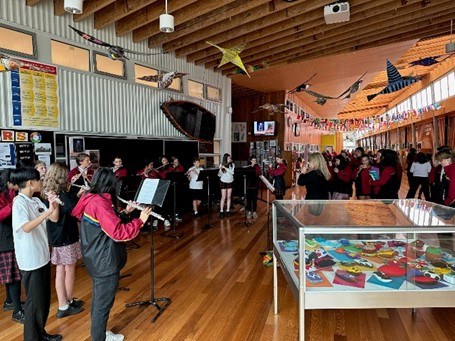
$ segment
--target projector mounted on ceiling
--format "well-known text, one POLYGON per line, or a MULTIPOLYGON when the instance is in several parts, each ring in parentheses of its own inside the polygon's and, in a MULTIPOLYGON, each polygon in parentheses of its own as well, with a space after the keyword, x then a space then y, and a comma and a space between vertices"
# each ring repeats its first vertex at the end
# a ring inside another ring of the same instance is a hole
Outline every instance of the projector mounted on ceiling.
POLYGON ((338 2, 325 6, 324 9, 324 16, 326 24, 331 24, 349 21, 350 19, 350 7, 348 2, 338 2))

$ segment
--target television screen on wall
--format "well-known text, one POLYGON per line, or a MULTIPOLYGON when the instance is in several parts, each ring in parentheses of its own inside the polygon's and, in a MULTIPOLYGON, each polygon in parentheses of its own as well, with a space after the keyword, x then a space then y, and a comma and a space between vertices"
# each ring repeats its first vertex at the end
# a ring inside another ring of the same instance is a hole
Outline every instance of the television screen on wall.
POLYGON ((275 130, 276 122, 274 121, 254 121, 254 126, 253 128, 255 137, 256 136, 274 136, 275 134, 275 130))

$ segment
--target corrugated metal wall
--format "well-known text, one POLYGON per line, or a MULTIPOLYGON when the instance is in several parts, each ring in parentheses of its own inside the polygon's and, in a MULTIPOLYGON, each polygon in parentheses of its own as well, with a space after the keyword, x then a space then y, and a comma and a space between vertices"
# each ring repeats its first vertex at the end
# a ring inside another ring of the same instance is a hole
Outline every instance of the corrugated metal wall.
MULTIPOLYGON (((231 106, 231 80, 221 74, 187 62, 181 58, 176 58, 171 54, 151 56, 136 56, 130 63, 138 62, 143 65, 165 70, 174 70, 190 74, 189 78, 222 89, 222 103, 191 98, 185 95, 165 90, 159 90, 135 84, 133 80, 134 75, 128 75, 129 81, 120 80, 95 74, 76 71, 59 67, 58 77, 61 115, 61 131, 149 136, 163 136, 183 138, 182 134, 175 130, 159 109, 159 104, 170 97, 193 101, 205 107, 217 116, 217 131, 215 137, 223 140, 223 150, 230 149, 230 116, 226 109, 231 106)), ((81 22, 73 23, 70 13, 59 17, 53 15, 53 0, 42 0, 36 6, 30 7, 25 5, 25 0, 0 0, 0 23, 36 32, 39 46, 39 61, 50 63, 50 52, 45 51, 44 45, 48 44, 50 50, 50 39, 56 39, 93 50, 105 51, 93 44, 85 41, 69 28, 68 23, 83 31, 91 33, 98 38, 138 52, 159 52, 159 49, 149 49, 146 41, 139 43, 132 43, 131 33, 121 37, 115 37, 115 28, 113 24, 102 30, 94 31, 92 16, 81 22)), ((10 105, 4 97, 9 86, 8 76, 0 75, 0 114, 0 122, 3 128, 8 125, 4 113, 10 114, 10 105)))

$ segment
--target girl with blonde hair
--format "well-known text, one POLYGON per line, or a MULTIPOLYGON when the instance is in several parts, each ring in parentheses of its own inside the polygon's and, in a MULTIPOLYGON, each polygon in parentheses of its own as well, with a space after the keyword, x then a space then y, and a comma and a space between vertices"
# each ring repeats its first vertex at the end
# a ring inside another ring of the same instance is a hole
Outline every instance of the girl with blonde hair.
POLYGON ((59 305, 56 316, 60 318, 80 313, 82 310, 83 301, 73 298, 73 290, 75 278, 75 269, 77 260, 81 258, 81 249, 79 241, 79 236, 77 220, 71 213, 76 204, 74 197, 69 195, 67 182, 68 168, 65 164, 57 162, 50 166, 48 171, 44 177, 42 191, 43 196, 47 193, 56 193, 60 198, 63 204, 58 206, 58 220, 54 222, 50 220, 46 221, 49 243, 52 247, 51 261, 56 267, 56 273, 55 284, 59 305))
POLYGON ((306 186, 306 194, 305 199, 310 200, 329 200, 329 182, 331 175, 329 171, 325 160, 321 153, 314 153, 309 156, 307 166, 302 168, 302 173, 298 179, 298 185, 302 186, 306 186))

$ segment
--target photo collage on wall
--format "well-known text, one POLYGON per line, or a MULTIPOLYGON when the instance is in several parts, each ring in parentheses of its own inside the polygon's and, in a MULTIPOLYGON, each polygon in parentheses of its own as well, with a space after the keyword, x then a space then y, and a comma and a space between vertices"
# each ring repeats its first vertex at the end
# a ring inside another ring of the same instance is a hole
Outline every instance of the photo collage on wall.
POLYGON ((277 140, 267 140, 263 141, 250 142, 249 157, 255 155, 257 159, 258 164, 260 165, 263 172, 267 172, 268 167, 270 163, 274 164, 276 155, 280 155, 280 151, 277 140))

